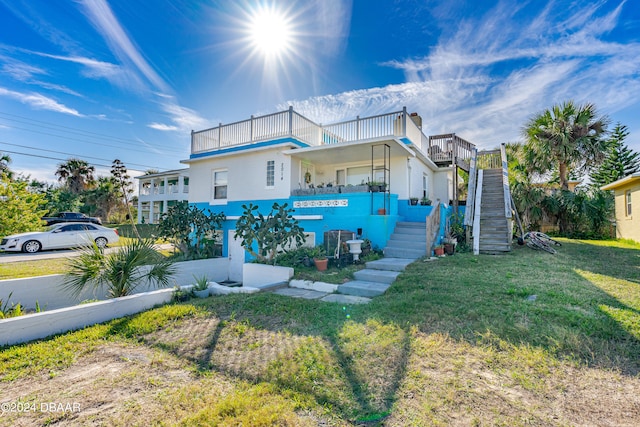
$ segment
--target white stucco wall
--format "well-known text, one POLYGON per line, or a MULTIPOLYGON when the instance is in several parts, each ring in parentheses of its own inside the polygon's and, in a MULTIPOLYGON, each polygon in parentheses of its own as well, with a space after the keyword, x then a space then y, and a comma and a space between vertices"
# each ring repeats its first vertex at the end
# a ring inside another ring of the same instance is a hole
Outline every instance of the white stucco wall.
POLYGON ((213 171, 223 169, 228 171, 227 201, 252 200, 264 200, 290 197, 290 188, 291 158, 282 154, 283 147, 257 150, 249 150, 236 153, 212 157, 190 163, 190 183, 189 202, 194 203, 206 202, 214 204, 212 194, 213 171), (266 184, 267 170, 267 163, 270 159, 275 161, 275 176, 273 188, 267 188, 266 184))

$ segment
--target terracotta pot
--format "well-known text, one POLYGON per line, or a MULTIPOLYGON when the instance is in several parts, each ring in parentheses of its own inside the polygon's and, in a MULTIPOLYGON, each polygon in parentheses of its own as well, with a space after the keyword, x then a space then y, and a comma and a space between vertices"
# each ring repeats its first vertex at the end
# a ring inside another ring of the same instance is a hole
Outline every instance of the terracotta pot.
POLYGON ((386 209, 382 208, 381 208, 377 210, 378 215, 386 215, 386 209))
POLYGON ((443 256, 444 254, 444 247, 440 246, 435 248, 434 249, 435 256, 443 256))
POLYGON ((327 258, 321 259, 314 258, 314 263, 318 271, 323 271, 327 270, 328 264, 328 260, 327 258))

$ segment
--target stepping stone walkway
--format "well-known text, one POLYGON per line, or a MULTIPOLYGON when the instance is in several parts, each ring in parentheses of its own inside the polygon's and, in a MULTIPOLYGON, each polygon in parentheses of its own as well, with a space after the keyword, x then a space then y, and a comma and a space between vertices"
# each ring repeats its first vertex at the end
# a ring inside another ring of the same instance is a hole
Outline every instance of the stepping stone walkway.
POLYGON ((280 295, 308 299, 317 299, 328 302, 336 302, 346 304, 360 304, 370 302, 371 298, 384 294, 400 273, 411 263, 416 259, 402 258, 385 258, 365 263, 366 268, 353 274, 356 280, 347 282, 341 285, 337 285, 320 282, 315 282, 299 280, 293 280, 289 283, 289 287, 277 289, 272 292, 280 295))

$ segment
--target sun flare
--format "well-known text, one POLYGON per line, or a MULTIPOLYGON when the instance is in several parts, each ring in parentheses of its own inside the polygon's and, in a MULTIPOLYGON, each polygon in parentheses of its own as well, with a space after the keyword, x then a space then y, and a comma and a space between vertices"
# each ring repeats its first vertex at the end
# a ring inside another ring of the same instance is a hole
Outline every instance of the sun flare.
POLYGON ((291 50, 293 35, 291 24, 285 15, 274 9, 263 8, 255 11, 250 20, 249 26, 250 38, 253 49, 267 57, 278 56, 285 54, 291 50))

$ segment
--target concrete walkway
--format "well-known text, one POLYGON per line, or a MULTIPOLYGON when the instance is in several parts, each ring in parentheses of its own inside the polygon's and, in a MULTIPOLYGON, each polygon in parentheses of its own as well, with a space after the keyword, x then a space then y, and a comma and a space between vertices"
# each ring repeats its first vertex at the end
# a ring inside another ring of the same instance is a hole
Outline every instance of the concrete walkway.
POLYGON ((397 277, 415 259, 403 258, 385 258, 374 261, 367 262, 364 269, 354 273, 355 280, 350 281, 340 285, 330 284, 322 282, 314 282, 299 280, 291 280, 288 287, 280 288, 273 291, 275 294, 306 299, 316 299, 328 302, 336 302, 346 304, 359 304, 371 302, 371 298, 384 294, 397 277))

